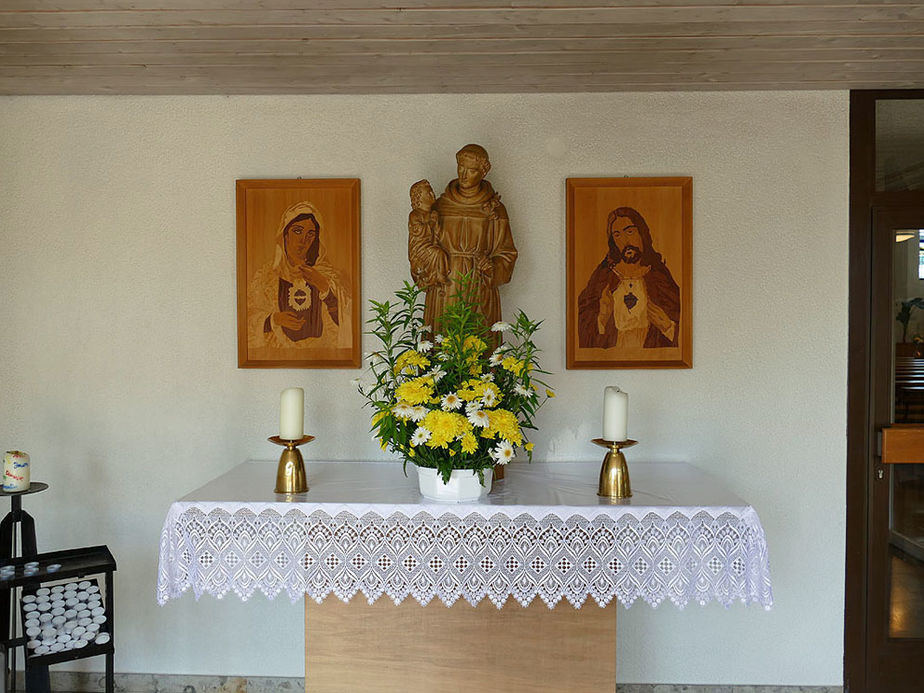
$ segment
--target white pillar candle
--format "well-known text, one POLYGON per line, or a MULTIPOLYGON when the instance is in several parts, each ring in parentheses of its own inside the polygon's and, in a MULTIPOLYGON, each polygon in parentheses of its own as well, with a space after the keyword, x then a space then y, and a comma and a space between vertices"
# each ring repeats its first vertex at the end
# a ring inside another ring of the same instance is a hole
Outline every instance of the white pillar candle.
POLYGON ((281 392, 280 419, 280 432, 279 437, 284 440, 298 440, 304 436, 304 390, 300 388, 287 388, 281 392))
POLYGON ((627 431, 628 409, 628 395, 616 386, 606 386, 604 393, 603 439, 611 441, 623 441, 628 439, 627 431))
POLYGON ((3 482, 2 487, 4 492, 18 492, 28 490, 30 486, 30 459, 28 454, 21 451, 15 450, 5 452, 4 463, 3 482))

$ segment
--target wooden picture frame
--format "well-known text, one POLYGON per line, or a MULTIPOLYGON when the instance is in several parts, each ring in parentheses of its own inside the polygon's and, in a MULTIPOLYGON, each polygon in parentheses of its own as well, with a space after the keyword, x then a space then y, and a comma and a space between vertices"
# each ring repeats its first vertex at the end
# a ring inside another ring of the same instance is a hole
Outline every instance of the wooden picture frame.
POLYGON ((567 178, 567 289, 566 368, 571 369, 636 368, 692 368, 692 319, 691 280, 692 254, 692 177, 666 177, 660 178, 567 178))
POLYGON ((288 179, 284 180, 236 180, 237 227, 238 367, 243 368, 357 368, 361 366, 360 338, 360 179, 288 179))

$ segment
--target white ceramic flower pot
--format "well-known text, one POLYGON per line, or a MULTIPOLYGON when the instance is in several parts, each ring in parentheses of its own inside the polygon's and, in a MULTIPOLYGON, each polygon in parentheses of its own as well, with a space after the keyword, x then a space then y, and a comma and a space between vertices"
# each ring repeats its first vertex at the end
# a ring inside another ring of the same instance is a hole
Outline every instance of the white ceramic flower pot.
POLYGON ((453 470, 449 482, 445 485, 437 469, 417 467, 420 493, 426 498, 439 501, 460 502, 468 502, 475 501, 489 493, 492 486, 493 470, 489 468, 483 471, 485 483, 484 487, 480 484, 477 472, 470 470, 453 470))

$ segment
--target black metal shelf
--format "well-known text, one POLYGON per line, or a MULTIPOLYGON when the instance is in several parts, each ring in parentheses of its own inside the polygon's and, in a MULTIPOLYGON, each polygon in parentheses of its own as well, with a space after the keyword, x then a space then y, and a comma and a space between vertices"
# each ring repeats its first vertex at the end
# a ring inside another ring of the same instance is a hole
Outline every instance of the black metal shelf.
POLYGON ((27 666, 38 666, 42 665, 47 666, 54 664, 95 656, 109 654, 114 654, 114 644, 111 639, 108 643, 102 645, 92 644, 76 650, 70 650, 42 655, 31 655, 27 656, 27 666))
POLYGON ((116 570, 116 562, 106 545, 75 549, 71 549, 22 557, 5 561, 5 565, 15 566, 14 578, 0 580, 0 590, 15 587, 24 587, 76 577, 116 570), (39 561, 39 566, 36 572, 26 575, 24 569, 26 563, 39 561), (61 568, 51 572, 47 571, 47 566, 60 563, 61 568))
MULTIPOLYGON (((7 638, 1 642, 8 649, 23 647, 25 655, 26 680, 30 680, 29 671, 46 670, 49 665, 102 655, 106 655, 106 690, 111 693, 114 689, 113 667, 114 659, 114 606, 113 573, 117 568, 116 561, 106 545, 96 546, 29 555, 12 559, 2 559, 3 564, 15 566, 14 576, 0 581, 0 599, 9 600, 8 594, 14 597, 19 591, 19 597, 35 593, 40 586, 98 575, 105 575, 105 599, 103 606, 106 617, 105 628, 101 627, 99 631, 109 633, 110 641, 103 644, 92 642, 81 648, 38 655, 26 647, 28 639, 23 635, 7 638), (38 568, 26 575, 24 566, 30 562, 38 562, 38 568), (48 572, 48 566, 58 564, 61 568, 48 572)), ((43 693, 48 690, 45 683, 36 688, 30 688, 26 683, 29 692, 43 693)))

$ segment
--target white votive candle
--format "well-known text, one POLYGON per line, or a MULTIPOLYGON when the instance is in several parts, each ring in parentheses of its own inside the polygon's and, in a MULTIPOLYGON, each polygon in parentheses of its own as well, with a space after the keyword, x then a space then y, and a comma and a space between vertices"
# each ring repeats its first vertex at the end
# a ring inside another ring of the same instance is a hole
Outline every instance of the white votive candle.
POLYGON ((627 431, 628 409, 628 395, 616 386, 606 386, 604 393, 603 439, 610 441, 623 441, 628 439, 627 431))
POLYGON ((304 434, 304 390, 300 388, 287 388, 281 392, 280 419, 280 432, 279 437, 284 440, 297 440, 302 438, 304 434))

